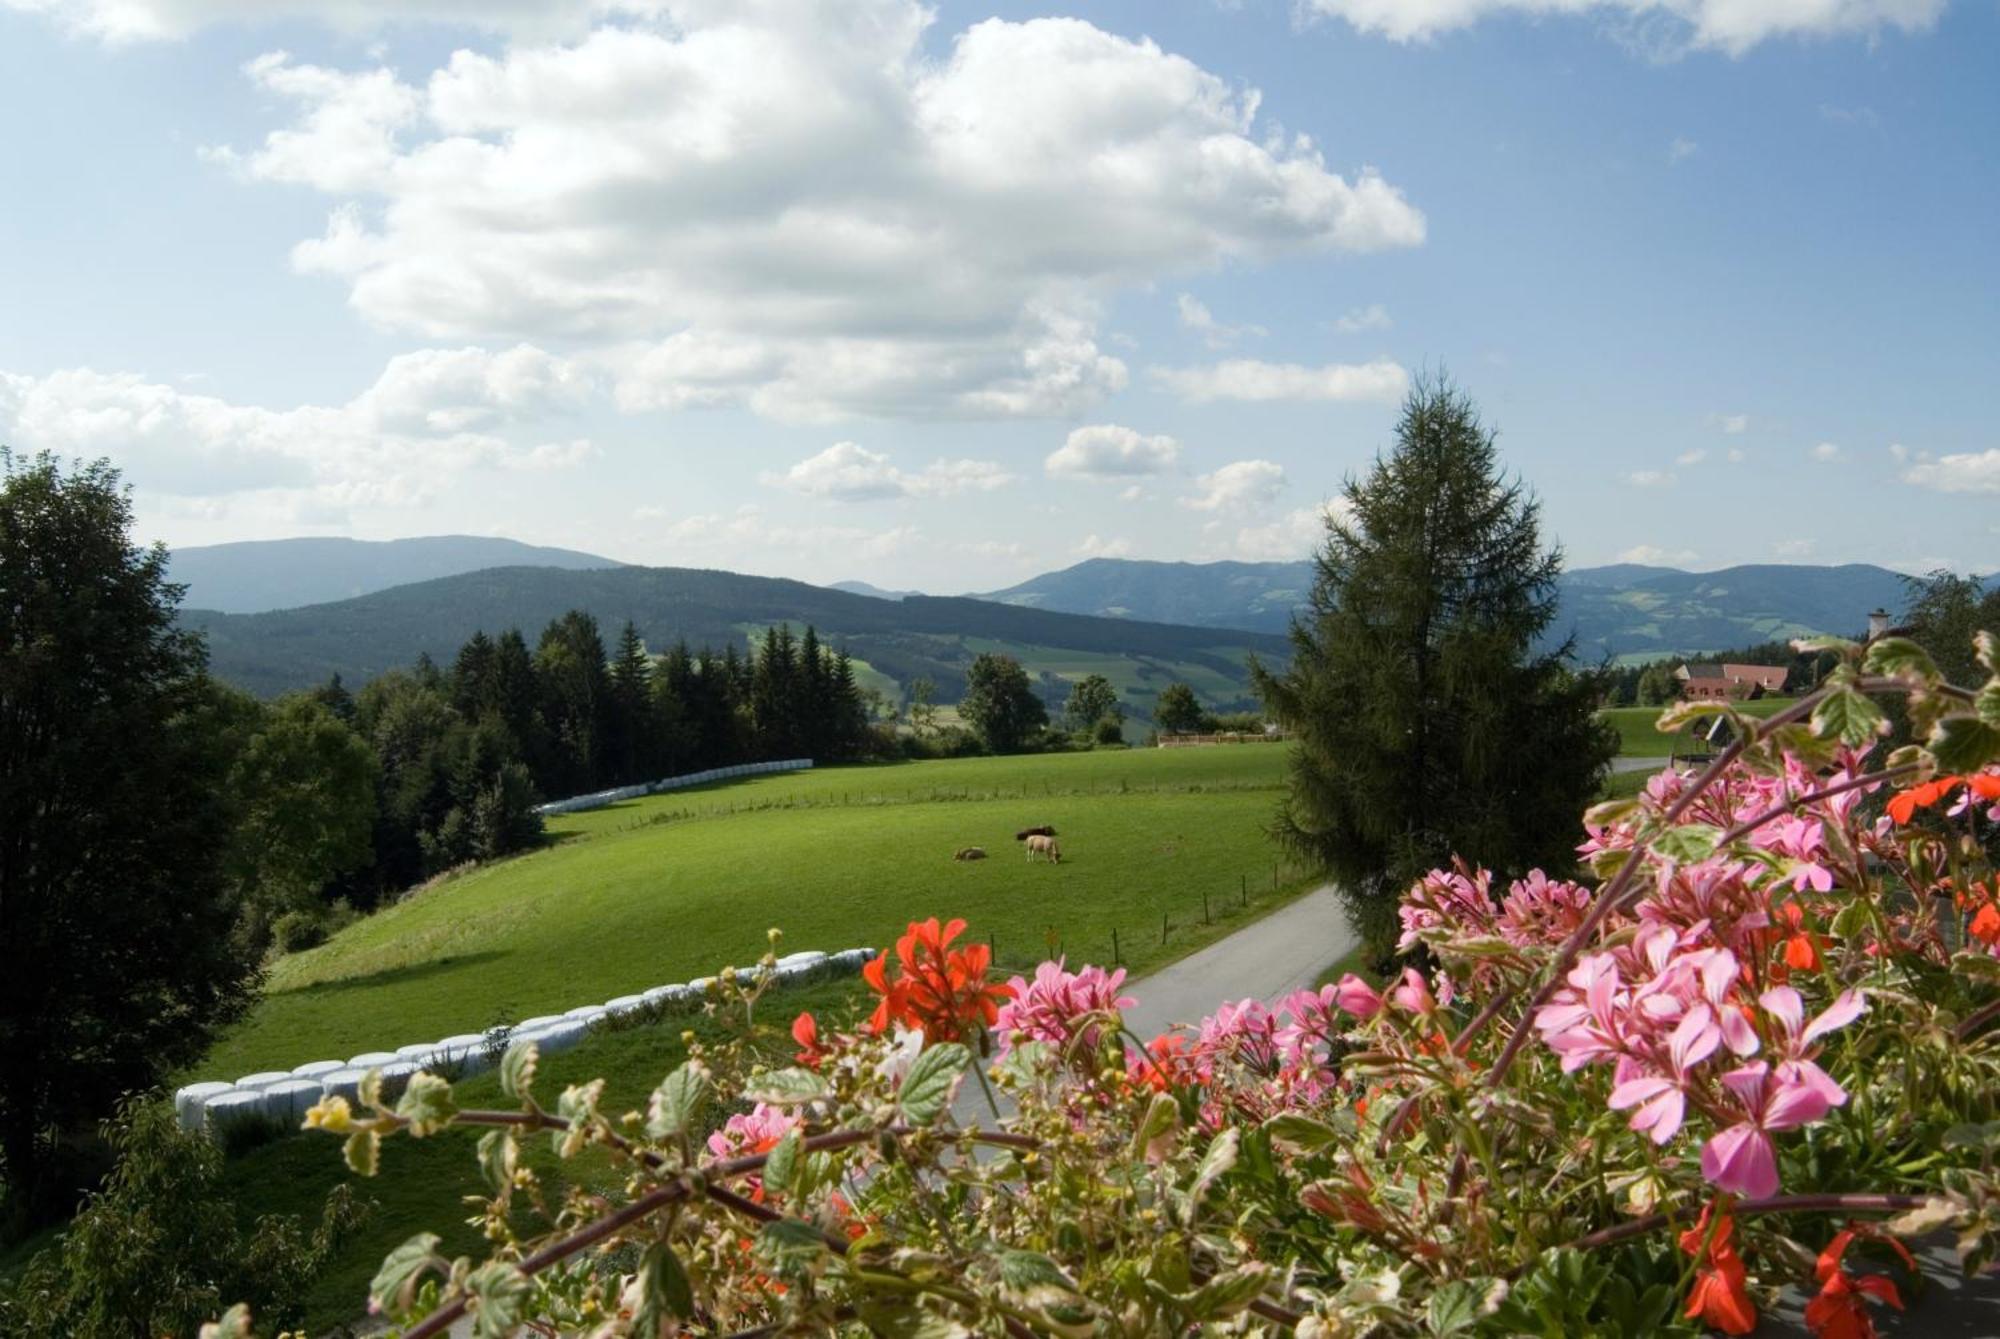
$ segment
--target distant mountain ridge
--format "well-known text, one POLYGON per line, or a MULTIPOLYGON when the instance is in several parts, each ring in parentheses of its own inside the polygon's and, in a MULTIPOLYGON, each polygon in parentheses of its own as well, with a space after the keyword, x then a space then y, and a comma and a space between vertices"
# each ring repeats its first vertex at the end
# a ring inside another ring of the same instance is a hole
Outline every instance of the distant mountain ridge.
MULTIPOLYGON (((1635 563, 1565 571, 1555 636, 1574 635, 1579 660, 1691 654, 1816 633, 1857 633, 1877 606, 1899 612, 1907 600, 1905 577, 1881 566, 1745 565, 1702 574, 1635 563)), ((1169 563, 1122 559, 1093 559, 978 597, 1023 607, 1283 633, 1314 579, 1312 563, 1169 563)))
POLYGON ((936 683, 940 702, 957 701, 970 660, 982 650, 1013 654, 1038 678, 1051 705, 1059 706, 1070 680, 1092 672, 1108 676, 1134 716, 1148 716, 1153 695, 1169 681, 1186 681, 1218 709, 1248 706, 1248 656, 1282 664, 1290 650, 1283 638, 1238 630, 1107 619, 964 598, 913 597, 892 601, 785 580, 710 570, 632 567, 577 571, 525 566, 487 569, 394 588, 339 602, 248 615, 183 607, 182 624, 205 632, 216 674, 261 695, 309 687, 336 673, 355 686, 389 669, 410 667, 421 653, 446 666, 472 632, 521 628, 532 645, 544 626, 573 607, 595 614, 608 643, 630 618, 650 648, 660 652, 683 638, 692 646, 742 647, 771 624, 814 625, 827 642, 848 647, 871 671, 866 680, 892 695, 920 675, 936 683))
POLYGON ((305 606, 358 597, 397 586, 496 567, 536 566, 576 570, 619 567, 616 560, 568 549, 532 545, 509 539, 477 536, 436 536, 385 541, 308 537, 181 548, 172 551, 168 576, 189 587, 182 603, 189 607, 243 614, 305 606))

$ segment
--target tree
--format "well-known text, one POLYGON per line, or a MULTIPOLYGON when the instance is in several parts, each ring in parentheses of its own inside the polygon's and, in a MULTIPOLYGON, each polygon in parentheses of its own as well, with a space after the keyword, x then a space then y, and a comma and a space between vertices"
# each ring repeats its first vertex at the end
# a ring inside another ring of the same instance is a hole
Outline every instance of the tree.
POLYGON ((1946 569, 1937 569, 1922 577, 1906 577, 1907 605, 1901 621, 1913 638, 1925 645, 1948 681, 1961 684, 1982 682, 1985 676, 1974 655, 1973 635, 1982 629, 2000 632, 2000 580, 1986 590, 1977 578, 1959 576, 1946 569))
POLYGON ((1459 854, 1507 879, 1537 866, 1554 874, 1573 865, 1578 813, 1594 798, 1616 744, 1594 715, 1596 683, 1566 666, 1569 644, 1538 653, 1535 644, 1556 615, 1561 552, 1540 547, 1538 502, 1499 471, 1493 437, 1463 393, 1442 382, 1419 385, 1405 402, 1394 449, 1346 487, 1346 516, 1330 516, 1307 607, 1292 623, 1292 664, 1281 674, 1254 665, 1254 678, 1274 716, 1299 738, 1288 765, 1291 797, 1276 826, 1281 842, 1338 881, 1357 929, 1381 961, 1395 938, 1395 899, 1418 876, 1459 854))
POLYGON ((608 672, 609 706, 607 725, 607 749, 613 761, 610 779, 619 784, 655 779, 659 750, 652 709, 651 683, 653 671, 652 661, 633 622, 627 619, 621 631, 618 648, 608 672))
POLYGON ((1108 717, 1122 723, 1123 711, 1116 691, 1104 675, 1091 674, 1076 682, 1071 689, 1064 707, 1065 724, 1070 730, 1080 733, 1091 730, 1108 717))
POLYGON ((1157 696, 1154 713, 1155 721, 1161 730, 1174 734, 1200 733, 1207 721, 1207 715, 1191 687, 1185 683, 1173 682, 1165 686, 1157 696))
POLYGON ((936 729, 936 686, 933 680, 923 675, 912 679, 907 688, 908 715, 913 733, 920 739, 936 729))
POLYGON ((1655 662, 1646 667, 1638 679, 1636 694, 1640 705, 1661 706, 1674 700, 1678 694, 1678 682, 1665 662, 1655 662))
POLYGON ((199 637, 176 628, 175 606, 183 589, 166 581, 166 549, 132 544, 130 502, 108 462, 64 471, 46 454, 24 462, 0 449, 0 851, 0 940, 8 954, 0 980, 0 1164, 13 1214, 49 1207, 51 1144, 107 1115, 118 1094, 151 1086, 204 1053, 218 1028, 241 1015, 255 989, 255 962, 230 932, 238 913, 220 862, 228 837, 223 782, 230 760, 204 727, 211 694, 199 637))
POLYGON ((1040 697, 1036 694, 1025 670, 1013 657, 984 652, 976 657, 967 674, 967 688, 959 706, 960 714, 993 753, 1008 753, 1020 749, 1033 732, 1047 723, 1047 711, 1040 697))
POLYGON ((533 659, 542 720, 547 736, 548 759, 536 778, 547 793, 559 797, 585 793, 599 786, 606 770, 605 743, 609 688, 605 651, 596 618, 585 611, 571 610, 546 626, 533 659))
POLYGON ((157 1335, 192 1335, 231 1302, 247 1301, 269 1333, 303 1325, 306 1295, 367 1212, 345 1184, 333 1188, 311 1235, 291 1216, 264 1215, 247 1234, 223 1178, 223 1152, 208 1136, 180 1131, 170 1103, 131 1099, 105 1125, 105 1139, 118 1160, 102 1188, 90 1196, 54 1245, 37 1254, 22 1272, 11 1298, 0 1292, 0 1333, 146 1338, 157 1335))
POLYGON ((264 948, 268 924, 285 911, 309 908, 327 882, 371 862, 377 800, 377 763, 373 752, 357 734, 312 697, 296 696, 283 699, 272 708, 262 728, 250 739, 229 774, 228 789, 239 808, 226 866, 243 899, 247 934, 253 947, 264 948))

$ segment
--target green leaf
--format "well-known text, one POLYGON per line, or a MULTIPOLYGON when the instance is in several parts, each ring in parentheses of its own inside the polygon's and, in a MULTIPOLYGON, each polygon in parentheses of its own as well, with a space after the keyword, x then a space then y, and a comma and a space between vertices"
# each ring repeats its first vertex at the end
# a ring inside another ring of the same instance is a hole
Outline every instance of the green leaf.
POLYGON ((1981 720, 1991 725, 2000 726, 2000 679, 1993 679, 1982 687, 1976 695, 1974 706, 1975 712, 1981 720))
POLYGON ((587 1143, 599 1117, 598 1107, 606 1080, 598 1078, 585 1085, 569 1085, 558 1100, 557 1115, 568 1122, 567 1128, 552 1131, 552 1145, 558 1156, 566 1159, 575 1156, 587 1143))
POLYGON ((1956 773, 1977 771, 2000 758, 2000 727, 1974 716, 1960 715, 1941 719, 1933 728, 1927 745, 1944 771, 1956 773))
POLYGON ((754 1247, 755 1254, 774 1274, 792 1278, 801 1277, 817 1266, 830 1252, 819 1230, 811 1224, 795 1219, 782 1219, 765 1224, 754 1247))
POLYGON ((1898 1237, 1912 1237, 1923 1236, 1949 1225, 1959 1223, 1965 1208, 1953 1200, 1934 1196, 1926 1199, 1922 1205, 1886 1221, 1885 1226, 1889 1232, 1898 1237))
POLYGON ((513 1129, 496 1129, 488 1132, 479 1140, 478 1157, 482 1174, 491 1188, 502 1198, 510 1198, 518 1162, 518 1143, 513 1129))
POLYGON ((1038 1253, 1021 1250, 1004 1250, 999 1256, 999 1272, 1003 1285, 1016 1292, 1026 1294, 1052 1288, 1067 1293, 1076 1293, 1076 1285, 1051 1259, 1038 1253))
POLYGON ((970 1054, 965 1046, 955 1043, 945 1043, 922 1052, 912 1065, 899 1093, 898 1102, 906 1118, 915 1126, 929 1125, 941 1115, 949 1103, 953 1087, 969 1060, 970 1054))
POLYGON ((1683 864, 1698 862, 1714 854, 1717 842, 1722 834, 1719 828, 1705 824, 1685 824, 1667 830, 1654 839, 1651 845, 1655 853, 1683 864))
POLYGON ((1235 1166, 1240 1148, 1240 1131, 1232 1126, 1218 1134, 1211 1143, 1198 1169, 1195 1180, 1190 1190, 1190 1204, 1197 1204, 1211 1185, 1235 1166))
POLYGON ((656 1139, 677 1138, 689 1132, 711 1096, 712 1082, 704 1068, 692 1061, 683 1064, 665 1078, 650 1098, 647 1134, 656 1139))
POLYGON ((1187 1302, 1187 1309, 1193 1319, 1200 1321, 1215 1319, 1238 1313, 1246 1308, 1265 1291, 1274 1273, 1270 1265, 1252 1261, 1216 1277, 1200 1287, 1187 1302))
POLYGON ((1487 1309, 1486 1302, 1492 1284, 1483 1280, 1455 1280, 1442 1285, 1430 1296, 1426 1309, 1426 1323, 1430 1334, 1440 1336, 1457 1334, 1472 1330, 1479 1324, 1487 1309))
POLYGON ((795 1126, 783 1136, 768 1155, 762 1178, 765 1187, 789 1193, 795 1189, 796 1176, 803 1160, 801 1156, 803 1137, 801 1129, 795 1126))
POLYGON ((377 1111, 385 1109, 381 1096, 382 1076, 378 1067, 368 1070, 357 1087, 357 1100, 362 1106, 377 1111))
POLYGON ((1863 672, 1872 675, 1897 678, 1925 683, 1935 683, 1941 678, 1940 671, 1927 651, 1915 641, 1905 637, 1890 636, 1869 644, 1863 659, 1863 672))
POLYGON ((400 1316, 410 1308, 423 1275, 430 1270, 445 1273, 450 1266, 436 1251, 441 1239, 433 1233, 419 1233, 396 1248, 386 1257, 370 1284, 369 1295, 379 1309, 392 1316, 400 1316))
POLYGON ((830 1096, 831 1090, 825 1079, 807 1068, 788 1068, 752 1078, 745 1083, 743 1095, 746 1099, 772 1106, 791 1106, 801 1105, 830 1096))
POLYGON ((968 1339, 971 1333, 963 1324, 911 1303, 878 1301, 861 1305, 859 1316, 869 1333, 888 1339, 968 1339))
POLYGON ((1836 738, 1851 747, 1859 747, 1869 742, 1888 727, 1879 708, 1867 697, 1849 687, 1840 686, 1829 693, 1816 707, 1811 718, 1814 732, 1823 738, 1836 738))
POLYGON ((1628 797, 1600 802, 1586 810, 1584 821, 1587 828, 1594 829, 1612 826, 1637 812, 1640 806, 1636 798, 1628 797))
POLYGON ((650 1336, 660 1334, 669 1320, 683 1320, 693 1317, 695 1309, 692 1285, 685 1266, 667 1242, 656 1242, 645 1251, 639 1266, 640 1297, 634 1318, 633 1334, 650 1336))
POLYGON ((1816 635, 1793 640, 1790 644, 1793 650, 1805 654, 1826 651, 1844 653, 1857 649, 1858 644, 1848 639, 1832 635, 1816 635))
POLYGON ((1315 1151, 1341 1143, 1348 1137, 1327 1124, 1299 1114, 1286 1112, 1278 1114, 1265 1122, 1261 1128, 1275 1142, 1306 1151, 1315 1151))
POLYGON ((1629 848, 1605 848, 1592 854, 1589 861, 1592 873, 1601 880, 1607 881, 1614 877, 1633 857, 1633 851, 1629 848))
POLYGON ((525 1102, 530 1098, 540 1053, 535 1042, 527 1041, 510 1046, 504 1054, 499 1069, 500 1082, 503 1090, 509 1097, 525 1102))
POLYGON ((1993 631, 1981 630, 1974 634, 1973 641, 1976 659, 1991 675, 2000 676, 2000 639, 1993 631))
POLYGON ((421 1138, 447 1127, 458 1110, 453 1098, 451 1084, 444 1079, 426 1071, 412 1076, 396 1108, 396 1114, 409 1122, 407 1131, 414 1137, 421 1138))
POLYGON ((1719 717, 1740 720, 1740 713, 1727 702, 1712 700, 1689 700, 1676 703, 1664 710, 1656 721, 1655 729, 1661 733, 1673 733, 1694 722, 1719 717))
POLYGON ((348 1137, 343 1146, 344 1159, 349 1168, 362 1177, 373 1177, 378 1173, 379 1165, 380 1135, 372 1128, 358 1129, 348 1137))
POLYGON ((1162 1092, 1154 1094, 1135 1131, 1131 1155, 1152 1160, 1164 1158, 1170 1150, 1181 1124, 1178 1104, 1171 1094, 1162 1092))
POLYGON ((252 1339, 251 1318, 247 1304, 239 1303, 228 1309, 218 1321, 206 1323, 201 1327, 199 1339, 252 1339))
POLYGON ((476 1270, 466 1279, 465 1290, 473 1300, 473 1334, 476 1339, 507 1339, 525 1322, 534 1289, 534 1282, 513 1264, 503 1261, 492 1261, 476 1270))
POLYGON ((1869 919, 1869 903, 1859 899, 1852 899, 1843 903, 1833 918, 1829 928, 1836 939, 1844 941, 1855 939, 1866 927, 1869 919))

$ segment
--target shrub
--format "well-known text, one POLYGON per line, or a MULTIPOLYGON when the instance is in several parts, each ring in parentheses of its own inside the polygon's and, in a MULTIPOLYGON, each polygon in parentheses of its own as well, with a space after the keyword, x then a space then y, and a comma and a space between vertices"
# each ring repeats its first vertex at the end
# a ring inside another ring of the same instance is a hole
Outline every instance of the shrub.
POLYGON ((102 1189, 90 1196, 57 1243, 32 1258, 10 1292, 0 1293, 0 1334, 116 1336, 190 1335, 228 1299, 247 1299, 272 1332, 300 1322, 305 1291, 364 1214, 345 1186, 330 1194, 320 1221, 309 1233, 293 1218, 266 1215, 246 1234, 221 1183, 222 1152, 206 1138, 180 1131, 171 1103, 133 1097, 105 1125, 105 1135, 118 1157, 102 1189))
POLYGON ((719 979, 707 1003, 735 1025, 662 1080, 642 1116, 600 1111, 601 1081, 538 1097, 532 1044, 508 1051, 499 1073, 512 1108, 464 1112, 445 1080, 418 1075, 397 1102, 365 1083, 359 1108, 329 1098, 308 1123, 343 1137, 350 1165, 372 1173, 382 1138, 477 1126, 494 1259, 448 1261, 427 1234, 395 1252, 375 1280, 375 1304, 419 1339, 473 1309, 494 1333, 531 1320, 566 1334, 627 1314, 634 1332, 1189 1333, 1470 1336, 1745 1333, 1779 1284, 1805 1282, 1808 1324, 1826 1339, 1872 1335, 1868 1298, 1901 1299, 1890 1275, 1863 1272, 1865 1250, 1899 1273, 1900 1238, 1952 1228, 1966 1270, 1984 1270, 2000 1248, 2000 895, 1988 837, 2000 820, 2000 641, 1979 644, 1989 682, 1976 692, 1946 684, 1917 647, 1894 639, 1854 648, 1814 695, 1761 722, 1727 703, 1683 704, 1665 722, 1726 716, 1735 740, 1702 775, 1662 773, 1641 796, 1595 806, 1586 817, 1586 877, 1573 883, 1534 872, 1507 885, 1462 862, 1415 881, 1396 908, 1403 950, 1425 958, 1380 988, 1355 976, 1277 1002, 1228 1002, 1198 1026, 1143 1042, 1126 1031, 1123 972, 1051 962, 1002 984, 962 921, 916 923, 865 971, 875 1011, 851 1028, 800 1015, 785 1034, 755 1021, 766 974, 719 979), (515 1235, 547 1199, 521 1141, 548 1133, 559 1156, 609 1160, 621 1190, 570 1206, 541 1233, 515 1235), (1894 692, 1927 743, 1878 757, 1882 694, 1894 692), (952 1102, 963 1081, 1010 1096, 1013 1114, 974 1124, 952 1102))
POLYGON ((1099 745, 1108 746, 1121 746, 1125 743, 1122 719, 1108 714, 1097 722, 1092 732, 1094 742, 1099 745))

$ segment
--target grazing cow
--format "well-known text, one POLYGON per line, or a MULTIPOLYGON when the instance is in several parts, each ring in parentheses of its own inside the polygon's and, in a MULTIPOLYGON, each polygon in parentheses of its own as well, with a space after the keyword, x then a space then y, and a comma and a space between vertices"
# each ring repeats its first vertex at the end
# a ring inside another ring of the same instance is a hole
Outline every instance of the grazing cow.
POLYGON ((1061 855, 1059 845, 1053 836, 1037 834, 1026 838, 1026 857, 1031 863, 1039 856, 1044 857, 1052 863, 1060 863, 1061 855))
POLYGON ((1055 829, 1047 824, 1023 829, 1015 834, 1015 840, 1024 841, 1034 836, 1053 837, 1057 835, 1055 829))
POLYGON ((954 861, 975 861, 987 858, 987 854, 983 848, 975 846, 960 849, 954 855, 954 861))

